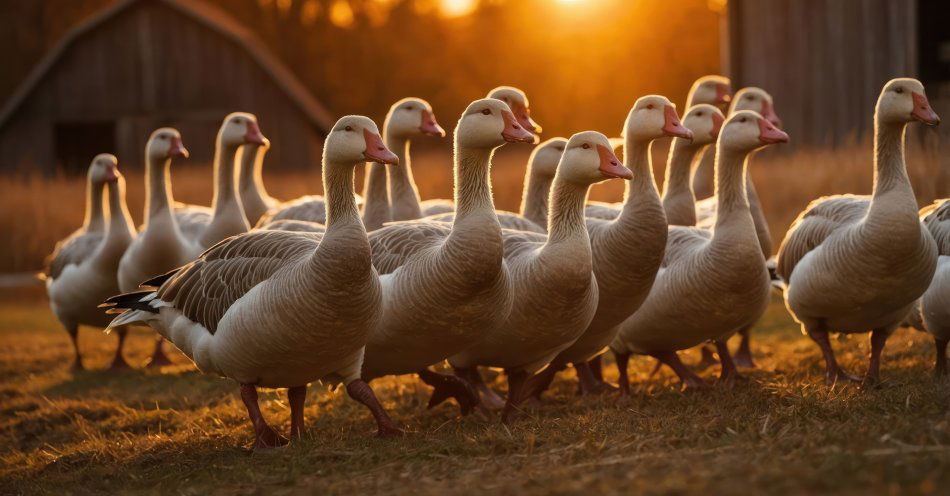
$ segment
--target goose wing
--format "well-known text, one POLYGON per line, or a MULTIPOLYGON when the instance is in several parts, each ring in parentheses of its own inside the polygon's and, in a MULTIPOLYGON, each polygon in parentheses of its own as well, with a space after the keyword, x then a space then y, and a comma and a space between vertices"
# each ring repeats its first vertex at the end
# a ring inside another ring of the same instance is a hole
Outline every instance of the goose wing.
POLYGON ((795 267, 805 255, 820 245, 833 233, 839 229, 859 221, 866 215, 870 202, 869 196, 840 195, 817 199, 810 203, 807 207, 792 224, 779 250, 777 265, 777 273, 783 280, 788 281, 795 267))
POLYGON ((666 267, 679 258, 693 251, 699 247, 708 243, 712 236, 711 231, 701 228, 689 226, 670 226, 667 239, 667 243, 661 267, 666 267))
POLYGON ((504 245, 504 258, 509 259, 525 250, 533 250, 544 244, 547 240, 547 235, 530 231, 511 229, 502 229, 502 234, 504 245))
POLYGON ((324 198, 318 195, 309 195, 281 203, 270 209, 262 215, 255 227, 261 227, 271 222, 281 220, 293 220, 313 222, 321 224, 325 224, 326 220, 326 206, 324 198))
POLYGON ((213 215, 213 211, 207 207, 195 205, 191 205, 175 202, 173 209, 173 214, 178 224, 181 233, 186 239, 194 240, 198 238, 210 222, 213 215))
POLYGON ((599 202, 590 202, 585 207, 585 217, 606 220, 612 220, 618 217, 621 212, 621 208, 620 204, 614 204, 599 202))
POLYGON ((369 233, 368 237, 372 252, 373 264, 380 275, 389 274, 401 266, 416 253, 440 243, 450 235, 452 228, 450 223, 427 220, 401 222, 387 223, 381 228, 369 233))
POLYGON ((66 238, 58 242, 53 251, 46 259, 43 273, 47 279, 56 279, 68 265, 78 265, 93 254, 104 238, 104 232, 89 232, 78 230, 66 238))
MULTIPOLYGON (((546 234, 546 229, 538 224, 523 217, 517 213, 500 210, 496 212, 499 223, 502 228, 522 231, 527 231, 542 234, 546 234)), ((455 212, 438 214, 427 216, 419 220, 426 220, 440 222, 453 222, 455 218, 455 212)))
POLYGON ((316 250, 322 238, 322 234, 289 232, 285 231, 255 231, 226 239, 209 248, 196 260, 177 270, 154 279, 145 284, 160 284, 156 294, 158 299, 176 308, 192 321, 200 324, 214 334, 220 320, 231 306, 255 286, 269 278, 282 267, 316 250))
POLYGON ((936 201, 932 204, 925 207, 920 210, 920 218, 937 243, 939 255, 946 256, 950 255, 950 200, 946 199, 942 199, 936 201))
POLYGON ((285 219, 283 220, 278 220, 267 223, 266 225, 260 226, 256 229, 269 230, 275 230, 299 232, 303 232, 324 233, 327 228, 323 225, 315 222, 285 219))

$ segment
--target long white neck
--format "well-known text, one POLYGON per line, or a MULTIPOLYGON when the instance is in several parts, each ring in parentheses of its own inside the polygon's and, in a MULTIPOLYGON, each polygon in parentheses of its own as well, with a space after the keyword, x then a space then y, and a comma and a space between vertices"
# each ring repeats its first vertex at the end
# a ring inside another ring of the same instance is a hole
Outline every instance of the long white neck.
POLYGON ((174 222, 174 217, 171 212, 172 195, 170 191, 171 186, 170 171, 171 159, 159 159, 149 156, 146 160, 146 202, 145 223, 146 227, 158 217, 169 218, 174 222))
POLYGON ((223 144, 220 135, 217 139, 214 164, 214 177, 215 185, 213 194, 212 207, 215 216, 219 216, 224 212, 231 209, 240 209, 243 216, 243 211, 235 193, 235 181, 234 164, 239 145, 223 144))
POLYGON ((749 204, 745 184, 745 173, 750 155, 746 152, 733 150, 719 146, 717 150, 715 162, 715 192, 717 203, 716 232, 723 225, 732 220, 735 215, 744 212, 749 220, 749 227, 754 230, 749 212, 749 204))
POLYGON ((386 165, 374 162, 367 162, 363 192, 364 203, 363 208, 363 221, 367 230, 371 231, 380 228, 383 224, 392 220, 388 190, 388 182, 386 165))
POLYGON ((573 183, 562 179, 556 175, 554 179, 550 194, 550 208, 547 225, 548 235, 547 246, 568 241, 581 241, 585 246, 589 246, 589 239, 584 214, 584 210, 590 186, 573 183))
POLYGON ((242 204, 248 204, 252 202, 266 205, 268 202, 273 201, 272 197, 267 193, 263 182, 262 173, 263 163, 266 152, 265 147, 245 145, 242 149, 240 156, 241 164, 238 177, 238 189, 240 193, 242 204))
POLYGON ((916 218, 917 207, 915 197, 906 170, 904 155, 905 124, 901 123, 897 124, 877 122, 875 132, 874 182, 872 200, 868 215, 868 223, 876 223, 880 217, 898 215, 916 218))
POLYGON ((391 136, 388 127, 384 131, 384 139, 388 148, 394 152, 399 160, 399 164, 394 164, 388 168, 389 178, 389 190, 391 202, 391 212, 393 220, 410 220, 422 217, 419 195, 413 179, 410 160, 410 138, 391 136))
POLYGON ((323 167, 324 197, 326 204, 326 230, 327 236, 341 228, 355 224, 362 225, 354 193, 354 165, 330 162, 325 162, 323 167))
POLYGON ((529 166, 526 174, 524 188, 520 210, 521 215, 529 220, 539 225, 544 226, 548 224, 548 202, 553 178, 552 176, 535 171, 529 166))
POLYGON ((674 138, 670 149, 666 168, 662 199, 663 206, 666 213, 668 224, 673 225, 691 226, 696 224, 695 197, 692 187, 691 178, 694 160, 701 150, 706 148, 702 145, 694 145, 687 140, 680 138, 674 138))
POLYGON ((102 193, 104 185, 100 182, 93 181, 90 177, 86 184, 86 201, 83 227, 86 232, 102 232, 105 228, 102 193))
POLYGON ((455 152, 454 185, 455 183, 454 197, 456 212, 454 223, 456 226, 472 217, 479 217, 483 216, 492 217, 497 224, 497 216, 494 208, 490 178, 490 172, 491 160, 494 152, 494 148, 469 148, 460 146, 456 141, 455 152))
POLYGON ((651 162, 651 149, 653 140, 634 139, 632 136, 625 139, 624 156, 625 165, 633 172, 633 179, 626 182, 624 197, 624 205, 621 213, 611 228, 626 230, 636 225, 641 215, 638 211, 645 206, 660 205, 659 193, 656 187, 651 162))
POLYGON ((109 220, 109 228, 106 239, 106 246, 124 250, 132 239, 135 231, 134 225, 127 207, 125 195, 126 196, 124 180, 119 178, 118 180, 107 183, 110 219, 109 220))

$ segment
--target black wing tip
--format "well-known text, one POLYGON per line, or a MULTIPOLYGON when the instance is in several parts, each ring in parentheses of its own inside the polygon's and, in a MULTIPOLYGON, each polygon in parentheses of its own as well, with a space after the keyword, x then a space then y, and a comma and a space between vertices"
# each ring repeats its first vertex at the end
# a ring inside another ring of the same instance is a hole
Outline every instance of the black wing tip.
POLYGON ((142 298, 154 292, 153 290, 144 290, 116 295, 107 299, 97 307, 107 309, 105 313, 121 313, 125 310, 142 310, 154 313, 158 313, 158 309, 151 307, 148 302, 141 302, 142 298))

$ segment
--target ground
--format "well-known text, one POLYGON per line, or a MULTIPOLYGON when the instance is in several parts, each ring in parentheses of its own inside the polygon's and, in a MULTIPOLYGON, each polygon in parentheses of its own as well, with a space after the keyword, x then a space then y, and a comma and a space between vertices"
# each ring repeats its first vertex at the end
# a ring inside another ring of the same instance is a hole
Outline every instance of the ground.
MULTIPOLYGON (((302 442, 267 454, 248 451, 252 434, 233 382, 197 372, 182 355, 174 355, 180 366, 113 373, 106 370, 116 339, 91 328, 82 330, 81 343, 88 371, 72 373, 69 340, 50 313, 41 291, 5 291, 0 296, 0 493, 365 494, 441 494, 780 493, 946 493, 950 483, 950 385, 932 379, 932 340, 924 334, 902 328, 887 344, 880 388, 865 390, 852 385, 824 386, 820 354, 776 302, 754 332, 754 353, 760 368, 746 372, 750 380, 734 387, 683 393, 668 370, 649 378, 653 362, 645 358, 632 361, 633 398, 576 397, 572 373, 564 372, 541 404, 510 428, 482 415, 459 418, 453 403, 425 410, 429 389, 411 377, 374 381, 376 392, 406 433, 401 439, 375 439, 370 414, 341 392, 312 386, 305 410, 309 427, 302 442)), ((866 369, 867 335, 835 341, 842 364, 857 373, 866 369)), ((283 391, 262 394, 263 411, 276 427, 289 431, 289 412, 283 391)), ((143 329, 130 336, 127 357, 137 368, 148 357, 152 335, 143 329)), ((607 366, 608 379, 617 378, 613 365, 607 366)), ((698 355, 690 351, 684 359, 694 364, 698 355)), ((715 369, 703 372, 711 382, 715 369)))

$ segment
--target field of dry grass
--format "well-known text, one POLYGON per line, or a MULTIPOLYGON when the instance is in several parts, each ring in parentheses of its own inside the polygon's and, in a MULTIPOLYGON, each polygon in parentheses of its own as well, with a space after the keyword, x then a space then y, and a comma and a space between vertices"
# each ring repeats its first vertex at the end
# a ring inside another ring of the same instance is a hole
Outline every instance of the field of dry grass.
MULTIPOLYGON (((374 425, 367 411, 342 394, 312 386, 306 409, 308 428, 303 441, 266 455, 248 452, 252 434, 233 383, 196 372, 182 355, 174 355, 179 366, 113 373, 102 370, 109 362, 116 339, 87 328, 80 333, 89 372, 69 373, 70 342, 48 310, 41 291, 0 292, 0 494, 127 493, 166 494, 506 494, 743 493, 753 494, 876 493, 945 494, 950 480, 950 387, 931 378, 932 344, 925 334, 903 329, 891 339, 885 353, 882 387, 866 391, 850 385, 828 388, 823 383, 823 364, 816 347, 800 334, 778 303, 755 329, 757 370, 748 371, 749 380, 733 388, 681 394, 674 377, 667 370, 650 379, 651 362, 643 358, 632 363, 633 396, 627 400, 576 397, 571 383, 559 379, 543 402, 512 428, 478 415, 460 419, 450 403, 425 411, 428 389, 410 377, 374 381, 378 395, 407 434, 398 440, 374 439, 374 425)), ((859 373, 866 367, 867 341, 862 335, 835 342, 843 365, 859 373)), ((282 391, 262 394, 262 408, 273 424, 287 432, 290 414, 282 391)), ((141 330, 130 337, 127 358, 136 366, 146 360, 152 336, 141 330)), ((610 365, 607 379, 617 377, 610 365)), ((711 380, 715 369, 702 373, 711 380)))

